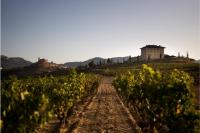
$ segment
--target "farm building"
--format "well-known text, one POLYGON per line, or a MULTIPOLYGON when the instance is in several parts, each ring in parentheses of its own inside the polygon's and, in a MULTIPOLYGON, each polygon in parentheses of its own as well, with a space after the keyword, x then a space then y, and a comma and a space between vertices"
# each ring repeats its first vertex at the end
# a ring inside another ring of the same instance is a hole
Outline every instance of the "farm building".
POLYGON ((145 61, 149 60, 162 59, 164 58, 164 48, 166 47, 163 47, 159 45, 160 46, 156 45, 147 45, 144 47, 140 48, 141 50, 141 60, 145 60, 145 61))
POLYGON ((36 63, 38 67, 39 66, 45 68, 56 67, 60 66, 59 65, 55 63, 51 62, 48 62, 48 60, 43 58, 41 59, 42 58, 38 58, 38 62, 36 63))

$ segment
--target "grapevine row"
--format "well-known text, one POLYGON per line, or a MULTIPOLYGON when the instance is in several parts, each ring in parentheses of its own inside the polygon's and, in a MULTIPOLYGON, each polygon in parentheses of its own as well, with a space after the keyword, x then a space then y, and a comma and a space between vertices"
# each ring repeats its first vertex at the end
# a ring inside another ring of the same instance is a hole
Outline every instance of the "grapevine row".
POLYGON ((54 117, 56 116, 62 122, 66 116, 69 109, 79 100, 91 93, 98 85, 99 80, 97 76, 89 74, 78 74, 73 70, 69 75, 56 77, 51 76, 41 77, 37 78, 31 77, 24 79, 19 79, 15 77, 11 77, 10 79, 4 80, 2 82, 1 97, 2 101, 1 109, 2 107, 1 114, 1 120, 2 132, 34 132, 36 127, 43 125, 54 117))
POLYGON ((194 100, 194 94, 192 89, 193 87, 193 79, 186 73, 182 71, 176 70, 176 69, 168 73, 162 73, 153 69, 147 65, 143 65, 142 69, 134 72, 127 72, 129 73, 119 75, 114 79, 113 84, 117 91, 127 104, 133 114, 133 116, 137 119, 138 125, 142 128, 144 132, 157 132, 192 133, 198 131, 199 120, 199 116, 195 110, 193 106, 194 100))

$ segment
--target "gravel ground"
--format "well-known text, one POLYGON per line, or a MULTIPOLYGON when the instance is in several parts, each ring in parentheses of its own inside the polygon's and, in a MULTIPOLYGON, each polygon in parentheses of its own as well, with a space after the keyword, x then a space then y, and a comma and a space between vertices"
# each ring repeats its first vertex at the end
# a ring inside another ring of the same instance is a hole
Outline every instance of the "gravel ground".
POLYGON ((83 104, 78 106, 74 109, 73 114, 69 117, 65 127, 60 130, 60 132, 81 133, 139 133, 142 131, 141 130, 137 125, 135 121, 128 110, 124 105, 111 84, 112 80, 110 77, 103 77, 103 78, 98 89, 96 94, 92 97, 87 99, 83 104))

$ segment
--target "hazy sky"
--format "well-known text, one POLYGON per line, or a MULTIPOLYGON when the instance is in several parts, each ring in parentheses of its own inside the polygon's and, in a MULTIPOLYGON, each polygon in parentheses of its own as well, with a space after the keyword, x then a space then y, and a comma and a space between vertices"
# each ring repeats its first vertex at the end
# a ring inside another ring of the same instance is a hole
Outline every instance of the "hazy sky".
POLYGON ((1 7, 1 41, 2 45, 1 49, 1 53, 10 57, 22 57, 27 60, 35 62, 38 57, 46 58, 57 63, 64 63, 70 61, 82 61, 94 57, 104 57, 129 56, 127 55, 135 56, 140 55, 140 48, 148 44, 155 44, 165 46, 165 54, 178 55, 178 51, 185 56, 187 51, 189 52, 189 56, 196 59, 200 59, 200 54, 199 19, 199 9, 200 5, 199 0, 2 0, 1 7))

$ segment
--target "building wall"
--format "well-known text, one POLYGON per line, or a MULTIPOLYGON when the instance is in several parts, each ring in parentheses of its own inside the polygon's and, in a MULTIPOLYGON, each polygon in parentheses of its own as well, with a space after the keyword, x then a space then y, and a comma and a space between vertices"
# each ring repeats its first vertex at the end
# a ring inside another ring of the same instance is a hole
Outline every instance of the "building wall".
POLYGON ((141 50, 141 54, 142 60, 146 60, 159 59, 163 59, 164 57, 164 48, 142 48, 141 50))
POLYGON ((39 57, 37 65, 44 68, 57 67, 58 65, 52 62, 48 62, 48 60, 46 59, 40 59, 39 57))

